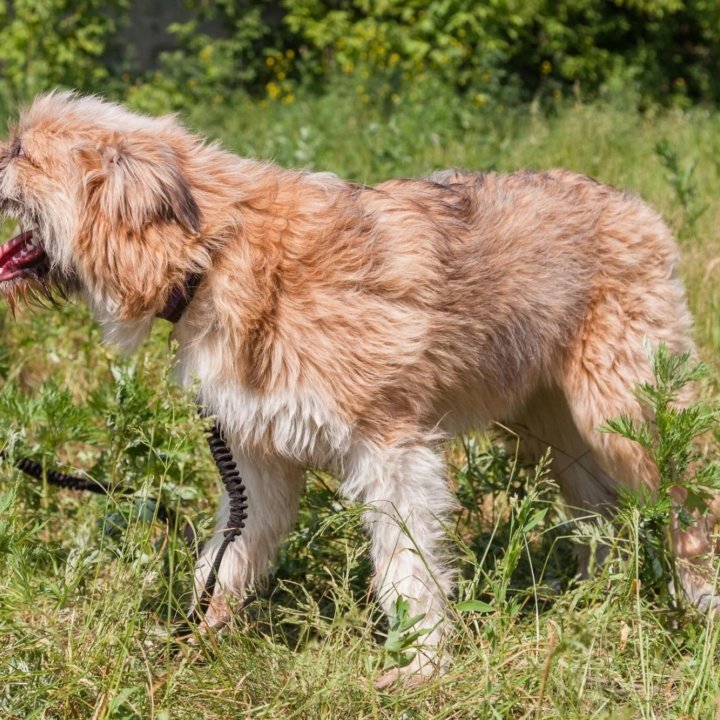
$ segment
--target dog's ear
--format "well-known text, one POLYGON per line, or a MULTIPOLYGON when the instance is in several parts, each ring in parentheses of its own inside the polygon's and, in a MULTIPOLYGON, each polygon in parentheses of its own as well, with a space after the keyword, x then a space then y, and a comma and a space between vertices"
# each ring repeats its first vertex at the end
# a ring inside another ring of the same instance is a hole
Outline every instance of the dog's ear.
POLYGON ((164 140, 148 133, 137 132, 124 135, 112 134, 97 145, 79 145, 75 149, 82 166, 85 189, 88 195, 87 201, 94 205, 112 224, 124 225, 133 232, 141 232, 144 227, 155 221, 174 221, 189 234, 199 233, 201 218, 199 208, 183 175, 177 152, 164 140))
POLYGON ((201 221, 199 208, 184 177, 178 153, 162 136, 138 133, 110 135, 99 143, 82 145, 75 148, 81 168, 84 211, 77 241, 82 274, 89 286, 103 295, 112 297, 117 302, 119 315, 125 319, 137 318, 161 307, 170 289, 182 281, 188 270, 190 248, 199 237, 201 221))

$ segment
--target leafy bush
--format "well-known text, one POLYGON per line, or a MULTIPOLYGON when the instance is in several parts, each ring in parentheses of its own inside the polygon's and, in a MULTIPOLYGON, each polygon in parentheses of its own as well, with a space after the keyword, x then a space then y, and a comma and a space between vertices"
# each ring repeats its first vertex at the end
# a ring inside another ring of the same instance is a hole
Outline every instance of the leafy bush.
POLYGON ((126 20, 130 0, 20 0, 0 3, 0 93, 15 104, 40 90, 58 85, 126 94, 135 105, 156 112, 193 103, 221 105, 236 90, 292 104, 299 84, 325 91, 329 79, 348 75, 358 95, 368 103, 381 101, 391 106, 403 94, 421 84, 442 84, 473 99, 477 106, 575 94, 584 97, 629 89, 647 101, 686 105, 693 100, 720 100, 720 5, 714 0, 495 0, 479 3, 472 0, 223 0, 186 0, 183 6, 171 6, 176 19, 168 28, 177 46, 159 56, 157 68, 131 77, 119 51, 131 58, 132 48, 122 47, 116 31, 126 20))
POLYGON ((191 102, 220 105, 227 101, 227 93, 240 88, 258 87, 266 72, 265 58, 271 51, 272 39, 269 25, 265 22, 263 14, 269 4, 267 0, 255 0, 249 3, 240 3, 230 0, 208 3, 201 0, 189 0, 185 4, 190 13, 190 19, 173 23, 167 28, 177 43, 177 48, 161 54, 158 69, 139 79, 128 91, 132 104, 147 110, 161 112, 169 107, 178 108, 191 102), (210 34, 208 27, 214 27, 214 34, 210 34))
POLYGON ((14 0, 14 2, 0 1, 0 100, 9 101, 15 106, 32 98, 37 92, 59 85, 86 90, 107 89, 107 82, 115 75, 117 58, 113 59, 113 38, 126 17, 129 0, 14 0))
POLYGON ((368 75, 380 73, 408 81, 431 74, 460 89, 472 90, 481 105, 485 96, 499 97, 510 88, 519 88, 526 97, 550 92, 556 95, 571 88, 583 94, 592 94, 611 86, 631 84, 653 99, 695 97, 718 99, 720 92, 720 6, 711 0, 629 0, 610 3, 605 0, 495 0, 481 4, 470 0, 414 0, 410 3, 399 0, 283 0, 287 11, 284 22, 301 39, 306 67, 326 75, 337 70, 349 72, 361 67, 368 75))

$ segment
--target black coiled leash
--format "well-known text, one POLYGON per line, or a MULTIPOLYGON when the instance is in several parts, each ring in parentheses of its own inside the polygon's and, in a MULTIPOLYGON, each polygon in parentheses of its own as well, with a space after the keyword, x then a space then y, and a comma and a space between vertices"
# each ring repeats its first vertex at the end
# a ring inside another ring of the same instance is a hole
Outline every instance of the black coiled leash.
POLYGON ((226 527, 223 533, 223 539, 215 555, 213 564, 206 579, 205 585, 197 604, 190 614, 188 619, 189 623, 197 624, 206 612, 213 597, 218 576, 224 555, 228 548, 242 533, 247 517, 248 502, 245 487, 230 450, 223 436, 219 423, 215 421, 207 437, 210 450, 221 477, 228 496, 229 506, 229 515, 226 527))
MULTIPOLYGON (((229 506, 229 515, 222 542, 216 553, 202 592, 186 621, 176 632, 181 637, 189 633, 193 624, 199 623, 207 611, 214 593, 223 558, 228 548, 242 533, 247 517, 248 504, 246 490, 231 451, 224 437, 219 423, 216 419, 207 434, 208 443, 228 496, 229 506)), ((128 487, 71 475, 57 470, 44 471, 41 463, 22 457, 15 465, 26 474, 38 480, 46 479, 49 484, 72 490, 86 491, 107 495, 133 496, 135 491, 128 487)), ((195 273, 187 276, 184 284, 172 291, 164 307, 156 316, 174 323, 179 321, 201 282, 203 275, 195 273)), ((177 517, 173 510, 164 506, 158 499, 156 506, 157 518, 171 527, 175 526, 177 517)), ((188 525, 183 534, 187 543, 195 546, 194 533, 188 525)), ((4 457, 5 453, 0 452, 0 457, 4 457)), ((201 407, 200 414, 205 415, 201 407)))
MULTIPOLYGON (((22 458, 16 463, 16 467, 26 474, 38 480, 42 480, 45 475, 49 484, 72 490, 85 491, 108 495, 112 492, 121 496, 132 495, 135 491, 122 487, 111 488, 110 484, 99 480, 92 480, 72 475, 56 470, 48 470, 44 472, 41 464, 28 458, 22 458)), ((159 515, 159 519, 165 520, 165 516, 159 515)), ((6 453, 2 452, 1 456, 6 457, 6 453)))

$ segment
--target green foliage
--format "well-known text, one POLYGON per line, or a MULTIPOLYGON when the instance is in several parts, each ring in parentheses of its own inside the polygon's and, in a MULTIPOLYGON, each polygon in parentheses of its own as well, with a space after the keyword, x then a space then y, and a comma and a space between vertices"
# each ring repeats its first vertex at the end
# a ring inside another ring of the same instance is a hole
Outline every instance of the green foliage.
POLYGON ((286 24, 304 43, 304 68, 315 73, 352 72, 359 68, 375 84, 380 78, 392 93, 408 82, 430 77, 474 95, 479 106, 490 99, 506 101, 514 92, 523 97, 557 95, 569 90, 586 96, 628 84, 652 99, 717 98, 720 94, 720 7, 707 0, 663 0, 608 3, 604 0, 531 0, 498 0, 480 3, 470 0, 401 2, 397 0, 342 0, 333 3, 322 0, 286 0, 286 24))
POLYGON ((391 108, 424 84, 429 95, 440 86, 469 97, 476 108, 535 100, 552 102, 567 94, 585 99, 604 94, 624 94, 646 103, 670 103, 684 107, 697 100, 720 100, 720 5, 714 0, 529 0, 451 0, 250 0, 246 2, 189 0, 173 9, 176 18, 168 26, 172 46, 162 52, 150 69, 132 74, 132 27, 125 37, 117 33, 128 19, 129 0, 3 0, 0 4, 0 101, 15 104, 56 85, 119 95, 145 111, 162 112, 195 104, 221 106, 231 94, 247 94, 292 105, 301 86, 324 92, 342 77, 362 101, 391 108))
POLYGON ((692 361, 689 354, 671 355, 663 344, 652 356, 653 381, 638 386, 637 395, 647 418, 639 421, 628 416, 608 421, 606 429, 638 444, 647 451, 658 472, 658 488, 641 488, 635 493, 623 493, 624 506, 638 517, 637 529, 640 541, 640 579, 645 587, 651 588, 661 596, 668 607, 675 608, 682 604, 682 593, 670 590, 679 588, 679 570, 672 550, 671 533, 673 528, 685 529, 708 512, 708 503, 720 490, 720 463, 703 461, 695 440, 714 428, 720 418, 717 410, 699 401, 683 408, 679 404, 686 389, 708 374, 707 367, 692 361))
POLYGON ((339 3, 306 0, 299 2, 286 2, 286 25, 301 38, 304 48, 303 59, 305 71, 326 76, 335 72, 358 73, 368 95, 377 99, 378 89, 384 88, 390 93, 397 93, 407 82, 433 78, 440 82, 475 92, 479 105, 489 97, 498 98, 507 93, 515 80, 504 70, 512 46, 527 19, 526 3, 516 1, 491 3, 433 1, 413 2, 362 0, 345 0, 339 3))
MULTIPOLYGON (((557 488, 548 478, 550 455, 548 451, 534 467, 521 472, 515 464, 506 467, 505 490, 499 493, 492 474, 475 476, 474 483, 479 493, 492 492, 503 511, 491 518, 484 518, 485 522, 492 520, 492 530, 477 546, 477 558, 470 558, 470 563, 474 568, 473 576, 464 589, 464 600, 456 604, 455 609, 459 613, 476 612, 483 613, 501 609, 506 618, 513 620, 525 609, 529 597, 512 582, 523 584, 529 577, 533 585, 539 584, 541 577, 550 575, 547 564, 539 565, 535 562, 544 552, 549 552, 554 545, 548 516, 557 488), (493 597, 492 604, 474 598, 481 592, 493 597), (501 552, 492 557, 499 547, 501 552)), ((490 447, 485 454, 491 457, 497 453, 497 448, 490 447)), ((532 600, 538 601, 537 591, 532 600)))
POLYGON ((159 68, 129 88, 128 99, 136 106, 149 111, 164 112, 169 107, 178 108, 190 102, 220 105, 226 101, 227 94, 242 88, 257 87, 266 74, 265 60, 277 39, 263 19, 263 12, 270 3, 266 0, 256 0, 252 3, 238 3, 231 0, 209 3, 198 0, 192 0, 185 5, 190 12, 190 20, 174 22, 167 28, 176 41, 177 47, 161 54, 159 68), (223 29, 211 35, 206 30, 209 22, 223 29))
POLYGON ((395 667, 401 668, 407 666, 414 658, 417 651, 414 649, 423 636, 430 633, 431 629, 420 627, 413 629, 426 616, 422 614, 411 616, 409 612, 409 602, 399 595, 394 604, 389 623, 389 628, 384 645, 385 651, 387 655, 383 669, 395 667))
POLYGON ((59 85, 88 91, 105 89, 116 68, 112 60, 113 40, 126 15, 129 0, 0 0, 0 99, 10 100, 14 105, 31 100, 36 93, 59 85))
POLYGON ((678 152, 666 138, 662 138, 655 144, 655 152, 667 171, 667 181, 674 191, 683 211, 683 223, 680 229, 680 237, 684 238, 694 234, 697 222, 708 208, 708 204, 698 202, 698 188, 695 173, 698 162, 697 158, 689 160, 682 165, 678 152))

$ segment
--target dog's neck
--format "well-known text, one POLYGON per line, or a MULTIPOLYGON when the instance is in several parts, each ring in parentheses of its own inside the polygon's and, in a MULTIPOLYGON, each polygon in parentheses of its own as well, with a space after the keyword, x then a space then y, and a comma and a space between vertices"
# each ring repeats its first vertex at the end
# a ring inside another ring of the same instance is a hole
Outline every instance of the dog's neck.
POLYGON ((186 277, 183 283, 175 287, 171 292, 162 310, 157 313, 156 317, 167 320, 172 323, 177 323, 192 300, 195 293, 203 277, 203 273, 190 273, 186 277))

